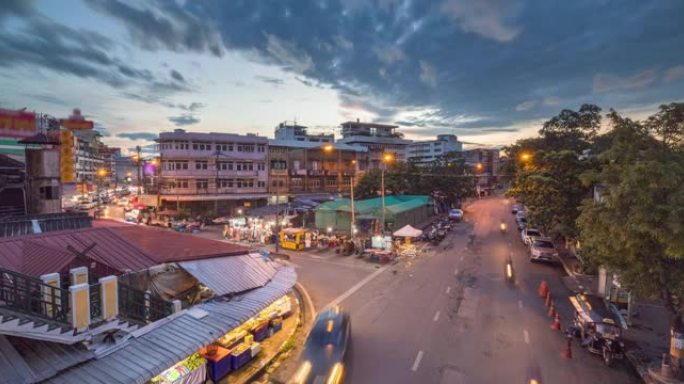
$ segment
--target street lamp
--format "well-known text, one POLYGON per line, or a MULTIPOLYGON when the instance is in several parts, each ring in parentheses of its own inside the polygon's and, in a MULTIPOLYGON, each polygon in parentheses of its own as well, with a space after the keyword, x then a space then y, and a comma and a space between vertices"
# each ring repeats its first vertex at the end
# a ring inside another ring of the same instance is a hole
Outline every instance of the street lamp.
POLYGON ((520 160, 524 162, 529 162, 527 161, 531 160, 532 156, 531 154, 527 152, 522 152, 520 156, 520 160))
POLYGON ((381 167, 381 191, 382 213, 382 232, 384 235, 385 227, 386 214, 385 209, 385 186, 384 177, 387 164, 391 163, 394 159, 394 154, 390 153, 383 153, 382 160, 383 164, 381 167))

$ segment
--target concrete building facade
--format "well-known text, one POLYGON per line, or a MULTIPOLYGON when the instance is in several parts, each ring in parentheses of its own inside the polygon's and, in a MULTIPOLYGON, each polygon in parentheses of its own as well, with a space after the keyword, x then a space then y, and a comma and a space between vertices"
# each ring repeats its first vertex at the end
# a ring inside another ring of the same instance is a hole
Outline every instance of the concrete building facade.
POLYGON ((411 161, 420 166, 426 166, 445 155, 452 152, 463 152, 463 145, 455 135, 445 134, 447 135, 438 135, 436 140, 420 141, 415 141, 405 147, 405 152, 404 157, 407 161, 411 161))
POLYGON ((301 142, 324 143, 334 143, 334 134, 309 134, 306 126, 297 125, 295 121, 294 125, 284 122, 275 127, 275 140, 296 141, 301 142))
POLYGON ((403 134, 396 132, 398 126, 383 124, 362 122, 358 121, 348 121, 341 124, 342 138, 337 141, 338 144, 345 144, 353 146, 361 146, 367 148, 367 157, 366 162, 369 169, 379 169, 382 162, 382 157, 384 153, 393 153, 396 161, 404 161, 405 148, 412 142, 403 138, 403 134))
POLYGON ((243 135, 223 133, 203 133, 187 132, 181 129, 177 129, 172 132, 161 132, 158 140, 161 166, 157 171, 161 180, 158 192, 161 205, 187 209, 194 213, 230 214, 242 207, 252 207, 266 204, 268 173, 267 169, 268 141, 266 137, 250 134, 243 135))

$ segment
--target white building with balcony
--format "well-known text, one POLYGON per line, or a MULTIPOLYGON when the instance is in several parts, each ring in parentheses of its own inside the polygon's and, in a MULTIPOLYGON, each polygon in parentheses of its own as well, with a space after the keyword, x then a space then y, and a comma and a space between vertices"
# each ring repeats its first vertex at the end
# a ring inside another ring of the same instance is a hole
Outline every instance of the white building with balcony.
POLYGON ((187 209, 193 214, 206 214, 211 213, 219 215, 234 213, 239 209, 265 205, 267 194, 268 170, 267 172, 268 141, 266 137, 250 134, 243 135, 224 133, 198 133, 177 129, 172 132, 161 132, 158 139, 161 164, 161 168, 157 170, 161 179, 159 194, 160 205, 175 209, 187 209))
POLYGON ((368 169, 379 169, 382 162, 383 153, 394 153, 396 161, 404 161, 405 148, 412 141, 404 139, 404 135, 395 131, 398 126, 384 124, 360 122, 357 118, 357 121, 348 121, 341 124, 342 134, 342 138, 336 142, 353 146, 361 146, 367 148, 367 159, 368 169))
POLYGON ((309 134, 306 126, 297 125, 295 121, 294 125, 284 122, 275 127, 275 139, 285 141, 311 142, 314 143, 334 143, 334 134, 309 134))
POLYGON ((463 152, 463 143, 458 141, 457 136, 448 134, 446 135, 438 135, 436 140, 422 141, 416 141, 406 146, 404 156, 407 161, 411 161, 420 166, 425 166, 430 164, 449 153, 454 152, 463 152))

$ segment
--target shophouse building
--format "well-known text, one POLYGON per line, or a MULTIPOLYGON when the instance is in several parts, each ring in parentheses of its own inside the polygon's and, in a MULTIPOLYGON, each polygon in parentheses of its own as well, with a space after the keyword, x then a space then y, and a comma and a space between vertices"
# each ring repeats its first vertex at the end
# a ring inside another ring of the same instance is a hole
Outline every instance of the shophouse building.
POLYGON ((403 138, 403 134, 396 132, 398 126, 383 124, 362 122, 358 121, 348 121, 341 124, 342 138, 337 141, 337 144, 345 144, 355 146, 361 146, 367 148, 367 159, 365 159, 369 169, 379 169, 382 162, 382 157, 384 153, 393 153, 396 161, 404 161, 405 147, 412 142, 403 138))
POLYGON ((275 140, 321 143, 334 143, 334 133, 327 134, 323 133, 319 134, 309 134, 306 126, 297 125, 296 122, 292 124, 288 124, 286 121, 275 127, 275 140))
POLYGON ((187 132, 181 129, 177 129, 172 132, 162 132, 158 138, 161 167, 157 170, 161 188, 158 191, 160 204, 175 209, 186 209, 195 214, 209 214, 222 215, 235 213, 238 209, 254 207, 266 204, 268 173, 267 169, 268 141, 266 137, 251 134, 207 133, 187 132))

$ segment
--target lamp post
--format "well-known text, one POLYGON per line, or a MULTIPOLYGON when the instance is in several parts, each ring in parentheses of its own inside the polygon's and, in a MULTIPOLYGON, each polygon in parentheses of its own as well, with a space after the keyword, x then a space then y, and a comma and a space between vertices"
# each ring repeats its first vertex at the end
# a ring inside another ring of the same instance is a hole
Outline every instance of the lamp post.
POLYGON ((394 159, 394 155, 391 153, 385 153, 382 158, 381 177, 381 192, 382 214, 382 228, 381 230, 384 235, 385 229, 386 214, 385 209, 385 185, 384 181, 385 171, 388 163, 392 162, 394 159))
POLYGON ((99 213, 101 206, 102 201, 101 190, 101 186, 104 182, 105 177, 108 175, 108 171, 104 168, 99 168, 96 172, 97 177, 98 181, 97 186, 97 205, 95 215, 96 213, 96 218, 99 214, 99 213))
POLYGON ((142 181, 141 170, 141 163, 142 159, 141 154, 141 148, 140 146, 136 146, 136 153, 137 154, 133 155, 133 160, 136 161, 137 169, 138 173, 137 175, 138 181, 137 179, 138 185, 138 195, 139 197, 142 193, 142 187, 141 185, 142 181))
POLYGON ((350 178, 350 188, 351 210, 351 226, 350 230, 351 234, 350 236, 353 241, 356 230, 355 223, 355 216, 354 193, 354 179, 356 163, 356 160, 352 160, 351 163, 354 167, 353 171, 350 178))

